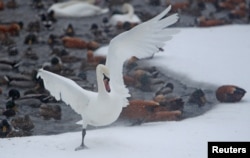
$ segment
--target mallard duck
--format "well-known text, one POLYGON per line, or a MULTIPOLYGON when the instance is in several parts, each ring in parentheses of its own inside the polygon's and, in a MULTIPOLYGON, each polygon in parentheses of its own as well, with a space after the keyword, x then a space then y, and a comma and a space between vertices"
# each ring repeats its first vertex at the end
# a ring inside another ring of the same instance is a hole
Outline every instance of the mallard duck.
POLYGON ((63 65, 60 58, 58 57, 52 57, 52 60, 51 58, 50 63, 44 63, 43 66, 44 69, 51 72, 58 73, 60 74, 63 68, 63 65))
POLYGON ((62 38, 62 40, 64 47, 69 48, 83 49, 87 48, 87 42, 79 38, 66 36, 62 38))
POLYGON ((41 28, 40 25, 40 21, 36 20, 37 21, 32 21, 27 24, 27 26, 26 30, 29 32, 40 32, 41 28))
POLYGON ((47 41, 48 45, 52 47, 53 49, 54 45, 61 45, 62 43, 59 37, 57 36, 59 35, 51 34, 50 34, 47 41))
POLYGON ((75 34, 74 28, 72 24, 68 24, 67 28, 64 30, 66 36, 74 36, 75 34))
POLYGON ((3 71, 12 71, 10 70, 18 69, 19 65, 20 67, 20 62, 17 62, 17 61, 6 58, 2 58, 1 60, 0 58, 0 70, 3 71))
POLYGON ((165 86, 158 88, 160 89, 156 90, 155 96, 159 95, 160 94, 167 95, 165 94, 172 93, 173 92, 174 86, 172 83, 167 83, 165 84, 163 85, 165 86))
POLYGON ((145 120, 151 116, 154 111, 155 108, 159 106, 159 103, 155 102, 156 101, 146 100, 131 100, 130 102, 129 100, 129 105, 126 107, 124 107, 120 115, 120 119, 127 120, 133 121, 131 122, 134 124, 140 124, 144 122, 145 122, 145 120))
POLYGON ((40 115, 44 117, 44 119, 49 120, 47 119, 54 118, 56 120, 60 120, 61 118, 61 108, 60 106, 56 104, 57 105, 49 104, 42 104, 39 109, 39 111, 40 115))
POLYGON ((11 122, 12 126, 16 129, 20 129, 27 132, 31 131, 35 126, 34 126, 33 122, 30 118, 29 115, 24 115, 24 117, 17 117, 11 120, 11 122))
POLYGON ((200 107, 205 105, 207 101, 205 95, 205 93, 200 89, 198 89, 194 91, 189 98, 188 102, 191 103, 196 104, 200 107))
POLYGON ((87 49, 92 50, 97 50, 95 49, 99 48, 100 44, 98 42, 94 41, 89 41, 87 44, 87 49))
POLYGON ((73 0, 75 1, 70 0, 72 1, 62 2, 56 3, 51 6, 48 10, 48 12, 49 12, 53 11, 56 17, 85 17, 99 15, 103 14, 108 12, 110 10, 107 8, 103 9, 93 4, 96 1, 94 0, 89 0, 85 1, 79 0, 73 0))
POLYGON ((164 121, 175 120, 179 120, 180 117, 182 113, 180 110, 169 111, 168 109, 159 105, 159 103, 152 100, 131 100, 130 102, 129 100, 129 105, 122 110, 120 117, 121 120, 126 120, 130 121, 133 125, 140 124, 146 122, 164 121))
POLYGON ((162 107, 166 107, 167 109, 171 111, 175 110, 179 110, 182 111, 184 107, 184 102, 182 98, 178 96, 174 95, 176 94, 172 94, 166 95, 160 94, 154 97, 154 101, 159 102, 159 103, 162 107))
POLYGON ((6 108, 2 113, 2 115, 6 116, 6 118, 9 118, 15 116, 17 111, 17 107, 14 101, 11 100, 6 103, 6 108))
POLYGON ((26 88, 30 88, 35 87, 35 83, 31 80, 10 80, 8 85, 14 87, 26 88))
POLYGON ((3 119, 0 124, 0 138, 4 138, 11 132, 12 128, 8 121, 5 119, 3 119))
POLYGON ((20 92, 16 89, 11 89, 10 91, 9 89, 8 95, 8 99, 10 98, 12 99, 6 102, 6 107, 4 111, 1 113, 8 118, 11 117, 15 116, 17 111, 17 106, 15 102, 15 100, 19 99, 20 97, 20 92))
POLYGON ((40 41, 38 41, 38 37, 36 33, 30 33, 27 35, 26 36, 24 40, 24 44, 33 45, 31 44, 36 44, 40 41))
POLYGON ((90 28, 91 33, 96 37, 98 37, 102 36, 102 32, 99 28, 99 26, 95 23, 93 23, 90 28))
POLYGON ((19 33, 23 26, 23 22, 19 21, 21 22, 14 22, 6 24, 0 24, 0 34, 1 32, 3 33, 7 33, 13 36, 15 36, 19 35, 19 33))
POLYGON ((216 97, 218 101, 223 102, 236 102, 240 101, 245 94, 246 93, 246 89, 245 91, 244 89, 234 85, 224 85, 220 87, 216 90, 216 97))
POLYGON ((59 59, 61 62, 62 63, 69 63, 81 61, 82 59, 81 57, 73 56, 75 55, 70 55, 70 53, 66 50, 65 49, 53 48, 51 54, 56 55, 55 57, 59 59))

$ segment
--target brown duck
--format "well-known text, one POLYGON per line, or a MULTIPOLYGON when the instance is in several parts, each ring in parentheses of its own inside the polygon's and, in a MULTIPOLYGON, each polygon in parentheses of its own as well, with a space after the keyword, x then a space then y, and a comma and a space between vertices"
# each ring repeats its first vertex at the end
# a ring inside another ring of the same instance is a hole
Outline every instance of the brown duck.
POLYGON ((216 90, 216 97, 218 101, 223 102, 236 102, 240 101, 245 94, 246 93, 246 89, 245 91, 244 89, 234 85, 224 85, 220 87, 216 90))

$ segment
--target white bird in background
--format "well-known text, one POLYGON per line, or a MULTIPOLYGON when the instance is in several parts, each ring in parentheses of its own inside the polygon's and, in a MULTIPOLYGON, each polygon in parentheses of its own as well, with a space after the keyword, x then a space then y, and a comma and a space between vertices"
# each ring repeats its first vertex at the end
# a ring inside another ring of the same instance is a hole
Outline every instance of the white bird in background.
POLYGON ((48 10, 48 12, 49 12, 53 11, 55 16, 58 17, 84 17, 98 15, 103 14, 108 12, 109 10, 110 9, 106 8, 103 9, 95 5, 94 6, 95 0, 71 0, 69 1, 56 3, 51 6, 48 10))
POLYGON ((82 116, 83 121, 82 128, 82 141, 80 146, 76 150, 85 148, 84 140, 86 133, 86 129, 87 125, 100 126, 108 125, 117 120, 122 110, 122 108, 127 106, 128 102, 127 98, 130 97, 129 91, 124 84, 123 77, 123 63, 128 59, 133 56, 140 58, 144 58, 152 56, 154 53, 158 52, 160 48, 164 46, 164 42, 171 39, 173 35, 179 32, 178 30, 165 28, 177 22, 178 18, 177 13, 166 17, 165 16, 171 8, 170 6, 157 16, 150 20, 139 25, 128 31, 122 33, 111 40, 107 56, 106 65, 99 64, 96 69, 98 92, 92 92, 83 89, 73 81, 59 75, 40 69, 37 76, 43 79, 45 88, 58 100, 61 100, 70 105, 74 111, 82 116))
POLYGON ((118 24, 116 23, 122 22, 122 23, 126 22, 135 23, 139 23, 137 24, 141 23, 141 19, 134 13, 134 9, 132 5, 128 3, 124 3, 122 7, 122 10, 124 14, 116 14, 112 15, 112 17, 110 19, 110 24, 115 26, 116 25, 118 24))

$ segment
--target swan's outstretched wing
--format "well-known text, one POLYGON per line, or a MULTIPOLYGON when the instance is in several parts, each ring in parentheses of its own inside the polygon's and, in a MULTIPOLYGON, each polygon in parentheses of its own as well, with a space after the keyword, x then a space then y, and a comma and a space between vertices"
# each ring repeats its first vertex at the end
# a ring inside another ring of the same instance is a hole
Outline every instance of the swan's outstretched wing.
POLYGON ((43 80, 45 88, 50 92, 50 94, 56 98, 56 100, 61 100, 72 107, 73 110, 79 114, 81 114, 87 106, 91 96, 93 95, 92 92, 85 90, 78 85, 77 83, 72 80, 56 74, 50 72, 39 68, 38 72, 37 77, 41 77, 43 80))
POLYGON ((174 34, 178 33, 180 31, 173 29, 165 29, 170 25, 174 24, 178 19, 177 13, 166 17, 165 17, 171 8, 170 6, 157 16, 152 19, 137 26, 130 30, 119 35, 111 40, 108 52, 106 64, 110 71, 110 76, 111 92, 113 88, 114 90, 120 94, 125 97, 129 97, 128 89, 124 85, 122 73, 123 65, 124 61, 133 56, 140 58, 150 57, 151 56, 164 46, 165 41, 170 40, 174 34))

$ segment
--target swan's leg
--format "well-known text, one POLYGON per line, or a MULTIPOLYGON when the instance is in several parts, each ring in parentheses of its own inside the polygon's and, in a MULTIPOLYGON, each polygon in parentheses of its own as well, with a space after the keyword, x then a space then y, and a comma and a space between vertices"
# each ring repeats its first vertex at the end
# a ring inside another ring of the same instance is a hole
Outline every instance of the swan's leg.
POLYGON ((75 149, 75 151, 85 149, 88 147, 86 145, 85 147, 84 141, 86 133, 86 129, 84 128, 82 131, 82 142, 80 146, 75 149))

